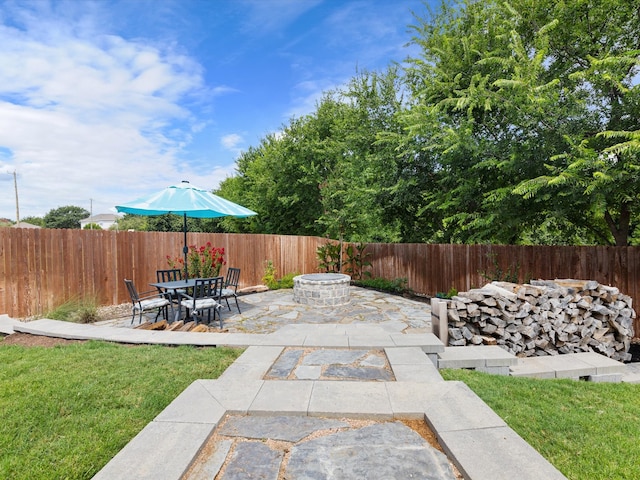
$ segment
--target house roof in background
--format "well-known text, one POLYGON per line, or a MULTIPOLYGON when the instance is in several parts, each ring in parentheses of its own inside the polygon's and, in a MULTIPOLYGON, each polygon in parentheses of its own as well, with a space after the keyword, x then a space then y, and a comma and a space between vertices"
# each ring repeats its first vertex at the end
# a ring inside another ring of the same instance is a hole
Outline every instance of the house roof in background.
POLYGON ((86 218, 81 220, 81 222, 90 222, 94 223, 103 222, 114 222, 120 218, 118 215, 114 214, 98 214, 86 218))
POLYGON ((41 228, 41 227, 30 223, 24 222, 20 222, 13 225, 12 224, 12 228, 41 228))

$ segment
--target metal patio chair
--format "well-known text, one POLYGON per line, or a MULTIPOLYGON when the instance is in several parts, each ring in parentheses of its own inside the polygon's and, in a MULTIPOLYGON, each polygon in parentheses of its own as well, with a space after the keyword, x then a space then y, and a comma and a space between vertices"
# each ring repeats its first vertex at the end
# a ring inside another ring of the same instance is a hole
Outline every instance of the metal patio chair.
POLYGON ((240 268, 228 268, 227 275, 225 281, 224 287, 221 293, 221 298, 225 300, 229 310, 230 312, 231 310, 228 298, 234 297, 236 305, 239 314, 240 312, 240 308, 238 303, 237 292, 238 282, 239 284, 240 268))
POLYGON ((135 319, 136 311, 139 315, 139 320, 142 324, 142 316, 144 312, 151 311, 156 309, 158 310, 154 321, 157 321, 160 314, 164 312, 165 318, 167 314, 167 309, 170 304, 170 302, 166 296, 166 294, 160 294, 155 290, 143 292, 139 294, 132 280, 124 279, 132 304, 132 314, 131 325, 135 319))
MULTIPOLYGON (((180 269, 166 269, 164 270, 156 270, 157 283, 183 280, 183 271, 180 269)), ((185 289, 176 289, 170 292, 166 291, 157 286, 159 293, 168 295, 167 299, 168 298, 173 304, 176 308, 180 308, 180 295, 187 292, 185 289)))
POLYGON ((207 314, 207 324, 211 323, 211 312, 213 309, 213 320, 214 322, 217 314, 221 330, 224 325, 220 314, 221 304, 221 295, 224 279, 222 276, 196 280, 192 295, 182 293, 180 305, 191 311, 191 317, 194 318, 196 323, 203 320, 205 311, 207 314))

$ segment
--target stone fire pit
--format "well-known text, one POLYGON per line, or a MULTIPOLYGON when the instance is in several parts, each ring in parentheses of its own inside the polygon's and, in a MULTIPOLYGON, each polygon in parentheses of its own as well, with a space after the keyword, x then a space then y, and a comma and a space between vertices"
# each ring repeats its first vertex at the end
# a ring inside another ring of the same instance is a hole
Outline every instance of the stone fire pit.
POLYGON ((335 306, 348 304, 350 300, 350 283, 351 277, 345 274, 331 273, 317 273, 315 274, 305 274, 294 277, 294 301, 301 304, 321 306, 335 306))

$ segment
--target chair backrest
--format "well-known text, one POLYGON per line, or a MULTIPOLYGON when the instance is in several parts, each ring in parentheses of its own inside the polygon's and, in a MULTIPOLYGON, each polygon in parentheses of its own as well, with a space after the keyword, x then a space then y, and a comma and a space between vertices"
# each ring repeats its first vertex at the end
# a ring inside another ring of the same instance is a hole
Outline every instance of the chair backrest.
POLYGON ((132 302, 135 303, 139 301, 139 296, 137 291, 132 280, 124 279, 126 286, 132 302))
POLYGON ((168 269, 166 270, 157 270, 156 272, 157 278, 157 282, 164 282, 182 280, 183 277, 181 269, 168 269))
POLYGON ((227 276, 225 282, 225 288, 232 287, 234 291, 237 289, 239 281, 240 272, 240 268, 233 268, 229 267, 227 272, 227 276))
POLYGON ((222 289, 224 282, 224 278, 221 276, 215 277, 196 280, 193 292, 193 299, 208 298, 220 299, 222 289))

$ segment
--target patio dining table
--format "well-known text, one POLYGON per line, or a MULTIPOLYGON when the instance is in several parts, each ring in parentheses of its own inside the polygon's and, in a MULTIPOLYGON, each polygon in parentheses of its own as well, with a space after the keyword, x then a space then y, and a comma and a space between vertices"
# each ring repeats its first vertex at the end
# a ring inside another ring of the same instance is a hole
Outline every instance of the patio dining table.
POLYGON ((190 278, 188 279, 184 279, 172 281, 150 283, 149 286, 155 287, 169 293, 170 297, 170 303, 171 315, 174 319, 174 321, 178 321, 180 319, 181 309, 179 302, 180 295, 177 291, 188 288, 194 287, 196 283, 197 278, 190 278), (175 312, 173 300, 178 299, 177 309, 175 312))

